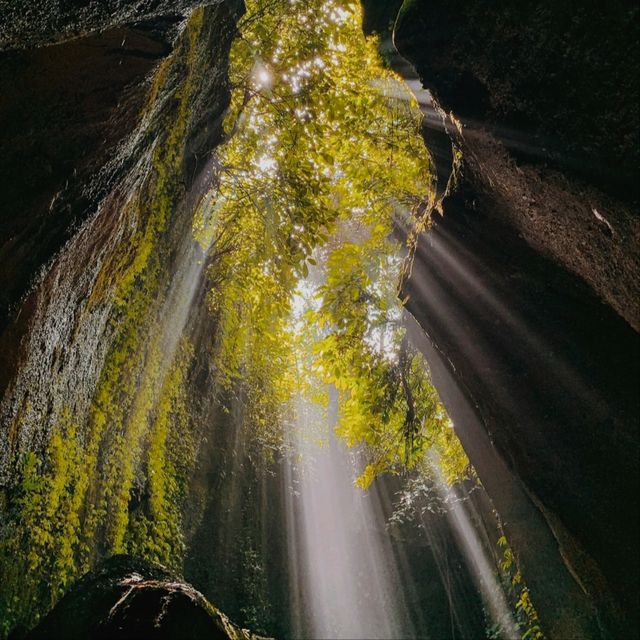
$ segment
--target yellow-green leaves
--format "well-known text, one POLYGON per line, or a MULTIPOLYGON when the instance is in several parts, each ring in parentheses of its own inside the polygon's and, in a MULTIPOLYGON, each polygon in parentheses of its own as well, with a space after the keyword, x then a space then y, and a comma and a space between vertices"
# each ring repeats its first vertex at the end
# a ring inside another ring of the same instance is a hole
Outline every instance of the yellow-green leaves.
MULTIPOLYGON (((449 422, 435 394, 422 358, 406 347, 401 326, 401 307, 396 296, 401 267, 400 245, 391 237, 395 224, 407 222, 430 197, 432 184, 429 160, 420 132, 421 113, 407 86, 381 63, 375 41, 362 36, 360 4, 354 0, 293 0, 289 2, 247 0, 247 11, 231 55, 232 104, 224 125, 229 139, 217 155, 221 178, 196 218, 199 231, 212 238, 209 306, 218 319, 216 362, 219 382, 228 389, 242 389, 247 424, 276 438, 295 396, 307 394, 323 397, 322 389, 331 384, 339 391, 341 407, 337 432, 350 446, 365 445, 369 463, 359 483, 366 487, 376 474, 418 464, 428 447, 438 442, 448 447, 449 422), (291 305, 296 290, 299 302, 306 295, 307 314, 291 305)), ((457 450, 456 472, 467 465, 457 450)))

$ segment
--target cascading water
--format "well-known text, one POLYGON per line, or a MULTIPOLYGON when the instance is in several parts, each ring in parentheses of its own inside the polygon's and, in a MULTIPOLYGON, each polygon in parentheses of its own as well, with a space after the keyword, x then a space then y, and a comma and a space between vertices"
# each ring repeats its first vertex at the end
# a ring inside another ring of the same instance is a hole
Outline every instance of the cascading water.
POLYGON ((357 472, 355 456, 337 439, 332 429, 336 416, 336 399, 333 392, 324 432, 318 434, 307 421, 311 408, 299 406, 300 421, 293 426, 289 435, 292 452, 285 477, 289 498, 287 502, 287 532, 296 601, 293 612, 294 637, 396 639, 413 637, 415 633, 404 601, 403 586, 375 491, 363 492, 354 485, 357 472))
POLYGON ((466 509, 466 502, 462 500, 455 486, 449 486, 445 479, 436 456, 432 455, 430 460, 432 469, 436 479, 435 486, 443 502, 449 505, 446 516, 449 523, 451 532, 455 537, 475 580, 478 589, 488 610, 490 619, 505 640, 517 640, 521 636, 506 599, 504 591, 496 576, 495 565, 492 561, 482 543, 466 509))

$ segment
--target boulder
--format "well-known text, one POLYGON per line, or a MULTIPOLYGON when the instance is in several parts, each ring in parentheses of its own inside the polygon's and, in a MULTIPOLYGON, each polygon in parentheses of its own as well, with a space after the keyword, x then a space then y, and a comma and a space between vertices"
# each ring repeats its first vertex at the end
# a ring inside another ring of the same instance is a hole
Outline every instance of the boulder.
POLYGON ((258 640, 257 636, 235 626, 198 591, 162 566, 130 556, 118 555, 110 558, 80 579, 41 622, 26 636, 28 640, 67 639, 121 640, 139 638, 150 640, 176 639, 243 640, 258 640))

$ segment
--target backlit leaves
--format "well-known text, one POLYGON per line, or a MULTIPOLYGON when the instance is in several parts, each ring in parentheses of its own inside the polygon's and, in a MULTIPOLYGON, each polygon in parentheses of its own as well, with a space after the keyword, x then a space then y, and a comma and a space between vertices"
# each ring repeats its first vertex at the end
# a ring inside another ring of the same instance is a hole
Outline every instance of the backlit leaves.
MULTIPOLYGON (((232 104, 224 125, 229 139, 218 154, 219 184, 205 199, 196 219, 196 232, 211 242, 209 306, 219 320, 215 364, 221 384, 242 396, 247 424, 276 439, 296 396, 325 396, 329 384, 339 391, 341 407, 337 431, 350 446, 365 445, 368 464, 360 482, 365 487, 377 473, 416 465, 441 431, 453 432, 436 396, 422 358, 405 343, 396 291, 401 268, 400 245, 391 237, 395 226, 409 225, 432 191, 429 159, 420 134, 421 113, 405 85, 379 61, 376 42, 363 37, 359 2, 344 0, 249 1, 231 57, 232 104)), ((465 469, 466 459, 460 450, 455 467, 465 469)))

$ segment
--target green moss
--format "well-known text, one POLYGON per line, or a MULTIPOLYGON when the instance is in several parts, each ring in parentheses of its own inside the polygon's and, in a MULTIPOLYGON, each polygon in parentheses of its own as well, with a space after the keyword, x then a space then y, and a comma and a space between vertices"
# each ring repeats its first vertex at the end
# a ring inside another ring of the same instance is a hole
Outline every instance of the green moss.
MULTIPOLYGON (((146 226, 135 236, 136 254, 118 283, 115 299, 117 310, 114 321, 120 328, 107 360, 93 405, 88 429, 102 454, 97 458, 86 529, 89 542, 86 550, 91 563, 102 553, 121 553, 128 550, 129 542, 140 552, 149 551, 152 559, 168 561, 171 554, 166 548, 159 555, 153 537, 163 538, 163 527, 148 527, 130 507, 134 485, 139 478, 144 442, 159 404, 160 422, 169 418, 162 418, 167 388, 162 386, 161 348, 159 338, 149 340, 149 336, 161 336, 161 329, 156 316, 160 312, 163 286, 168 277, 167 269, 171 232, 167 229, 182 191, 184 153, 189 122, 189 105, 197 72, 196 45, 202 25, 202 11, 196 11, 191 19, 181 46, 176 53, 176 74, 184 73, 184 80, 172 95, 172 110, 162 118, 161 128, 166 134, 155 146, 152 156, 152 171, 144 190, 137 199, 140 204, 139 218, 146 220, 146 226)), ((162 75, 167 82, 172 72, 162 68, 162 75)), ((156 507, 162 500, 154 499, 156 507)))
POLYGON ((3 568, 3 579, 0 602, 0 616, 7 626, 2 630, 6 633, 14 622, 26 623, 37 618, 42 609, 52 605, 78 573, 75 558, 79 541, 79 516, 81 501, 88 479, 82 460, 82 449, 78 443, 77 429, 68 410, 63 413, 61 422, 53 431, 46 454, 41 459, 34 452, 27 452, 22 459, 20 483, 15 491, 8 516, 3 523, 0 550, 0 562, 3 568))
POLYGON ((201 33, 205 11, 194 11, 179 45, 159 69, 147 105, 150 138, 157 131, 147 177, 118 212, 122 220, 135 224, 136 231, 117 246, 103 265, 88 306, 113 300, 110 321, 114 334, 86 421, 78 424, 70 407, 65 410, 44 452, 26 452, 21 459, 19 484, 8 496, 8 507, 1 522, 0 563, 3 579, 0 589, 0 637, 4 637, 17 624, 30 626, 57 601, 71 582, 106 555, 128 552, 178 568, 182 561, 181 512, 188 474, 195 456, 195 447, 189 436, 183 383, 194 350, 183 340, 173 362, 164 362, 160 316, 167 287, 175 217, 183 191, 185 150, 192 116, 190 105, 210 61, 202 52, 201 33))
POLYGON ((146 427, 144 464, 146 499, 144 508, 134 511, 124 537, 124 545, 127 552, 176 568, 181 565, 184 549, 181 521, 181 506, 186 495, 188 476, 188 469, 192 466, 195 455, 195 446, 191 439, 185 398, 185 372, 189 361, 193 355, 193 349, 184 339, 181 350, 172 368, 165 377, 157 404, 146 427))

